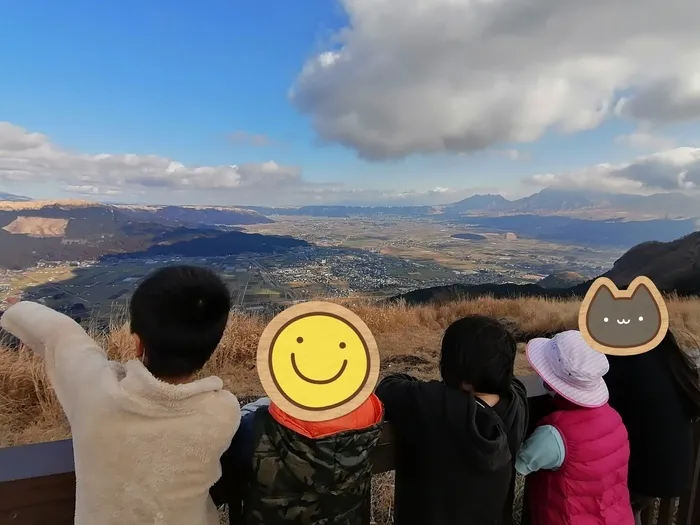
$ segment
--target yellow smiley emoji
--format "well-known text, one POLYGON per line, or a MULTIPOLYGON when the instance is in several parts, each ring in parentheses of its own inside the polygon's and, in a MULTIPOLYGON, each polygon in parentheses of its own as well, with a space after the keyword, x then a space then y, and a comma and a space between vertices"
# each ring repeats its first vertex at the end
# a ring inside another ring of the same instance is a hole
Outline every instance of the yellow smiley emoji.
POLYGON ((305 421, 324 421, 340 417, 354 410, 367 400, 376 385, 379 373, 379 356, 375 341, 369 329, 356 314, 338 304, 322 302, 309 302, 292 306, 273 319, 262 334, 259 344, 257 358, 257 368, 262 385, 270 399, 289 415, 305 421))

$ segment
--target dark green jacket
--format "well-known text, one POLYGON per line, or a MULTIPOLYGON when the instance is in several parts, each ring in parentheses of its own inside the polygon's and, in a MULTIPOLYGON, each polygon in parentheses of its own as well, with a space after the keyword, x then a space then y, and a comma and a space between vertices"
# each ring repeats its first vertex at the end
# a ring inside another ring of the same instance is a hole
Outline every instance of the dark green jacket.
POLYGON ((369 514, 368 507, 372 472, 371 451, 378 442, 381 429, 381 422, 366 429, 346 431, 319 439, 308 438, 285 427, 274 420, 265 407, 256 411, 253 424, 253 471, 244 506, 245 525, 273 525, 282 524, 315 525, 362 525, 364 516, 369 514))

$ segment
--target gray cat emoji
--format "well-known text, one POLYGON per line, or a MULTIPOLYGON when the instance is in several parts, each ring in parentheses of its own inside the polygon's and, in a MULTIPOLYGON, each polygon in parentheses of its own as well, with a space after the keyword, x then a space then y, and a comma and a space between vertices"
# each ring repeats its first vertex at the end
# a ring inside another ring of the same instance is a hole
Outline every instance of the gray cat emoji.
POLYGON ((579 312, 579 329, 589 346, 604 354, 625 356, 641 354, 650 350, 659 344, 666 334, 669 324, 669 317, 666 305, 662 295, 652 281, 643 275, 634 279, 626 290, 620 290, 610 279, 603 277, 596 279, 585 296, 579 312))

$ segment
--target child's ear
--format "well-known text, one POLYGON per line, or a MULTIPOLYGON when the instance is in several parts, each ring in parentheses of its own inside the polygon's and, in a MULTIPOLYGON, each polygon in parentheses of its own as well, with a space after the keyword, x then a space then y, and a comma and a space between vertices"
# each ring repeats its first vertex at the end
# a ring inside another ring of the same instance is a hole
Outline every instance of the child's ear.
POLYGON ((137 334, 133 334, 134 343, 136 352, 136 358, 142 360, 142 359, 144 355, 144 347, 140 338, 137 334))

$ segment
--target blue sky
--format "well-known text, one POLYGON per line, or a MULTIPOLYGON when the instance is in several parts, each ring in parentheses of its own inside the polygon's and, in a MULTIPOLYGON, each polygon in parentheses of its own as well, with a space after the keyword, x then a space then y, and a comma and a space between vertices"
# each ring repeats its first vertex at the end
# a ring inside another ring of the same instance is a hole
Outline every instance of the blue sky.
MULTIPOLYGON (((519 181, 526 176, 544 173, 564 173, 602 162, 625 162, 641 154, 638 149, 616 138, 636 131, 636 122, 614 118, 590 130, 565 135, 550 126, 541 139, 529 143, 497 142, 476 151, 424 154, 420 151, 392 160, 363 160, 351 146, 325 141, 313 124, 313 115, 303 113, 290 99, 289 92, 307 61, 333 45, 332 37, 349 24, 348 13, 341 4, 330 0, 306 0, 302 3, 285 0, 207 0, 201 3, 182 0, 59 1, 4 1, 0 21, 0 119, 28 133, 42 133, 55 149, 77 155, 157 155, 189 166, 252 165, 269 161, 294 168, 306 184, 333 182, 351 188, 397 192, 436 188, 523 191, 519 181), (235 133, 265 136, 264 145, 230 138, 235 133)), ((70 196, 65 181, 51 178, 0 178, 0 189, 39 197, 70 196)), ((688 122, 663 129, 674 142, 695 141, 697 126, 688 122)), ((221 204, 241 204, 253 194, 233 192, 210 194, 202 201, 222 200, 221 204)), ((150 193, 121 194, 115 189, 110 198, 144 200, 164 197, 150 193)), ((174 201, 201 200, 198 196, 178 194, 174 201)), ((84 186, 97 187, 95 179, 84 186)))

